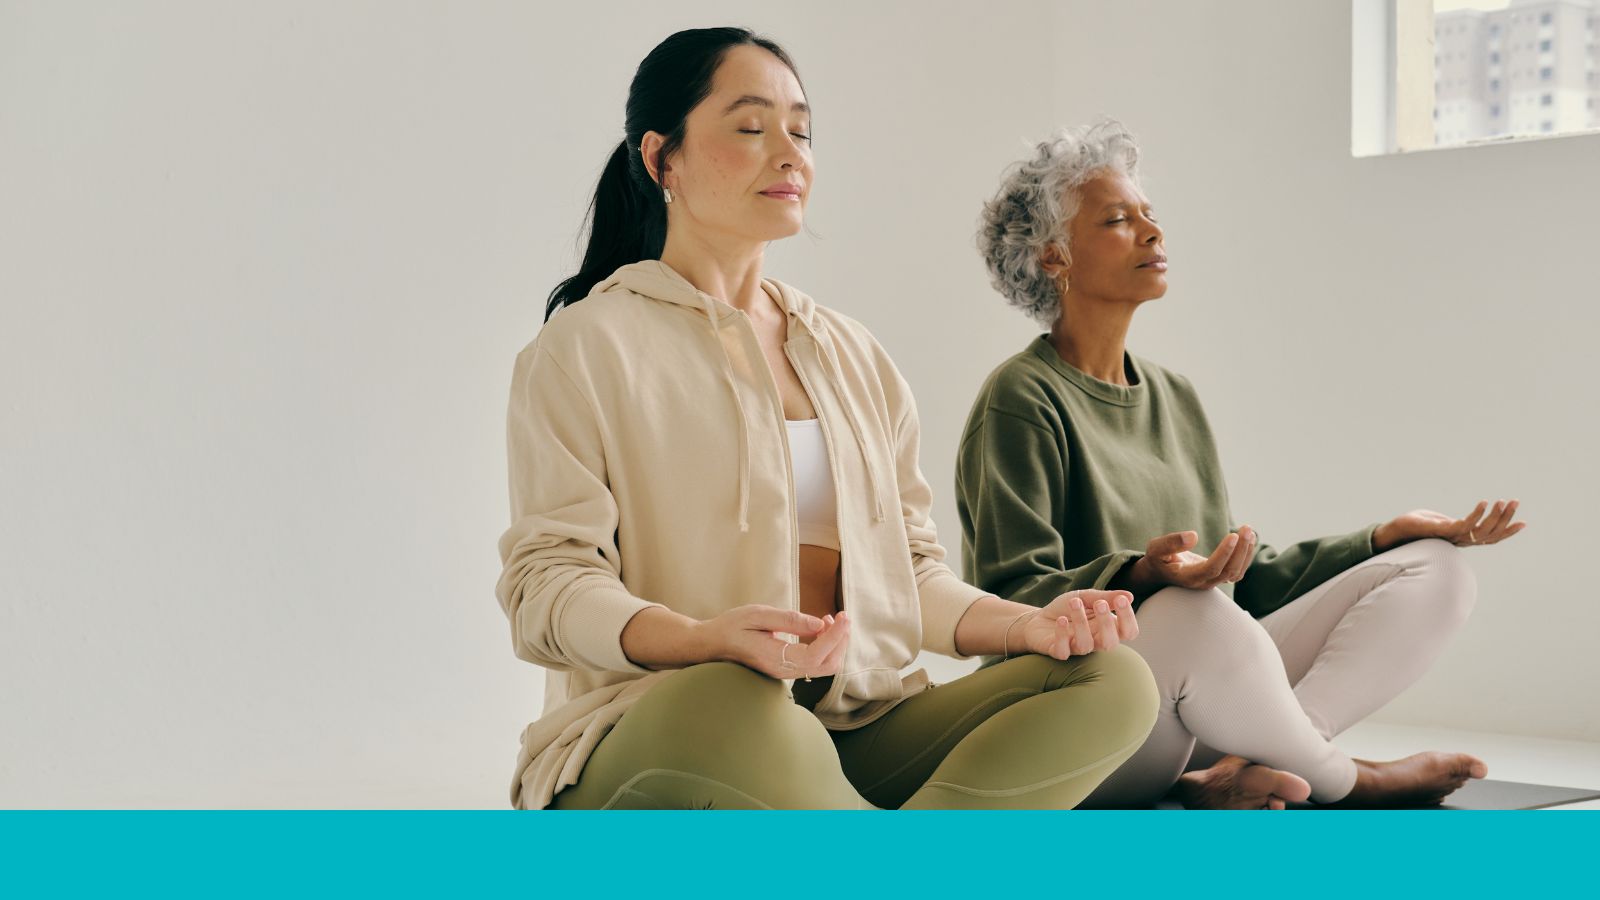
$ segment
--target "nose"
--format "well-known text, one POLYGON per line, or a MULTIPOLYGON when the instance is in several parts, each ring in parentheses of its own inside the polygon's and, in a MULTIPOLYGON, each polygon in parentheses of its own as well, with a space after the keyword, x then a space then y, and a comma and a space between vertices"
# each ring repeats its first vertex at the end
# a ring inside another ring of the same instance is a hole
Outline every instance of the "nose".
POLYGON ((800 169, 804 162, 804 155, 799 140, 783 132, 777 140, 777 144, 773 149, 773 163, 778 170, 786 172, 800 169))
POLYGON ((1146 218, 1145 221, 1146 232, 1143 239, 1143 243, 1150 245, 1161 243, 1164 239, 1164 233, 1159 225, 1155 222, 1146 218))

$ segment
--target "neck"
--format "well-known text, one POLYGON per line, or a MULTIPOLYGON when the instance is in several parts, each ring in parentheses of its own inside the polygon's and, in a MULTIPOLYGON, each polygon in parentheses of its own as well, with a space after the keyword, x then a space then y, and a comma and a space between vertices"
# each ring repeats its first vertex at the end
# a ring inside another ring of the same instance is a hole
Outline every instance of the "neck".
POLYGON ((1120 386, 1129 386, 1123 364, 1126 340, 1136 305, 1099 300, 1073 299, 1071 292, 1062 302, 1062 313, 1053 325, 1049 337, 1058 354, 1068 364, 1094 378, 1120 386))
POLYGON ((751 315, 758 315, 775 310, 775 304, 761 287, 764 243, 718 241, 686 233, 684 229, 670 229, 660 260, 682 276, 697 289, 751 315))

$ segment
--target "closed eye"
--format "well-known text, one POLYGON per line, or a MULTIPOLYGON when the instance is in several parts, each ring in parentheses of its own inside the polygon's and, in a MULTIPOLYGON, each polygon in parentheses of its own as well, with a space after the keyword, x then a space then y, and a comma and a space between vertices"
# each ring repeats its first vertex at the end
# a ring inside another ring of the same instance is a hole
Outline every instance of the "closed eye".
MULTIPOLYGON (((810 135, 802 133, 790 132, 791 136, 809 143, 812 139, 810 135)), ((745 134, 758 135, 764 134, 764 130, 754 129, 738 129, 739 133, 745 134)))

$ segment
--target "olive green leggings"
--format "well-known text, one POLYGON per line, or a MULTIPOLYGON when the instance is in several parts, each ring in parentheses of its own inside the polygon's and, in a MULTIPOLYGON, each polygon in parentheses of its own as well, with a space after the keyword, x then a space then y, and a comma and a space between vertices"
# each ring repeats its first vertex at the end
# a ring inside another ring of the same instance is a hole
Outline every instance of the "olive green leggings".
POLYGON ((1057 809, 1074 807, 1141 746, 1155 723, 1159 699, 1149 669, 1135 651, 1120 648, 1060 661, 1037 655, 1018 657, 921 692, 860 729, 830 732, 776 680, 734 663, 706 663, 675 672, 642 696, 597 746, 576 784, 556 794, 550 809, 831 808, 1057 809))

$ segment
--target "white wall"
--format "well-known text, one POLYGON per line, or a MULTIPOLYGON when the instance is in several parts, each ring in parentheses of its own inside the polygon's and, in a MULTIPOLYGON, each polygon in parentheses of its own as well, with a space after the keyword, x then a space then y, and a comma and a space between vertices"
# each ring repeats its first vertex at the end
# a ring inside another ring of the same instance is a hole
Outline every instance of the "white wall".
POLYGON ((808 236, 775 246, 769 270, 874 327, 919 393, 925 461, 949 544, 959 543, 950 479, 957 434, 979 380, 1034 330, 991 295, 970 240, 978 207, 1002 166, 1055 124, 1115 111, 1147 144, 1148 187, 1166 216, 1174 264, 1172 297, 1142 314, 1133 347, 1195 377, 1222 435, 1236 507, 1275 539, 1342 529, 1419 504, 1454 509, 1485 493, 1521 495, 1534 526, 1511 546, 1480 552, 1480 613, 1436 673, 1385 714, 1394 719, 1600 739, 1595 708, 1571 703, 1595 677, 1583 644, 1598 618, 1566 572, 1582 565, 1596 433, 1581 412, 1583 330, 1595 320, 1582 250, 1594 247, 1593 138, 1361 162, 1348 159, 1348 13, 1342 5, 1035 3, 609 4, 554 13, 526 4, 291 3, 266 6, 0 4, 0 722, 0 806, 503 806, 518 731, 538 712, 540 672, 515 660, 492 591, 505 522, 503 412, 512 356, 537 332, 545 293, 573 265, 575 232, 603 158, 617 140, 632 67, 674 29, 735 21, 774 34, 796 55, 817 113, 818 184, 808 236))

